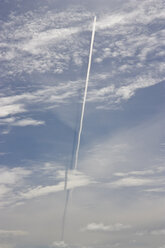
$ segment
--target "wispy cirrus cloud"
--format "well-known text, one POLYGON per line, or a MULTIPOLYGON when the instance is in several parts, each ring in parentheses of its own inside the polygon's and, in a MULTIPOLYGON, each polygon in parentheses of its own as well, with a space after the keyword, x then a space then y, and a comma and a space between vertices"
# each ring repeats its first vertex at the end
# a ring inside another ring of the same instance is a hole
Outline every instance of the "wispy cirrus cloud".
POLYGON ((120 99, 120 98, 126 100, 130 99, 135 93, 138 89, 146 88, 154 85, 160 83, 161 80, 158 80, 158 78, 154 79, 150 77, 151 78, 143 77, 145 78, 141 77, 136 79, 136 82, 133 83, 129 85, 125 86, 121 86, 121 87, 117 89, 116 94, 117 98, 120 99))
POLYGON ((33 110, 34 112, 38 111, 41 112, 49 110, 49 111, 53 110, 60 105, 70 102, 77 93, 82 81, 78 81, 73 82, 71 81, 58 84, 53 83, 47 86, 43 86, 41 89, 30 92, 25 93, 8 95, 0 97, 0 106, 1 110, 0 117, 0 125, 17 126, 26 126, 30 125, 33 126, 42 125, 46 122, 42 120, 36 120, 28 117, 28 115, 32 110, 31 106, 33 106, 33 110), (41 107, 42 104, 42 109, 41 107))
POLYGON ((12 168, 10 169, 6 167, 1 167, 0 170, 0 184, 9 185, 15 184, 21 181, 21 178, 29 176, 31 173, 31 171, 23 168, 19 167, 12 168))
POLYGON ((153 188, 145 189, 142 191, 146 192, 151 193, 164 193, 165 191, 165 187, 157 187, 153 188))
POLYGON ((22 50, 33 54, 39 54, 41 55, 43 47, 51 45, 51 44, 54 45, 54 43, 57 43, 68 38, 74 34, 79 32, 80 30, 77 28, 61 28, 57 29, 53 29, 45 31, 39 32, 41 33, 35 34, 33 35, 32 39, 28 40, 30 41, 22 45, 22 50))
POLYGON ((26 112, 26 110, 22 104, 11 104, 13 105, 9 105, 1 106, 1 110, 0 117, 5 117, 9 115, 12 115, 20 113, 26 112))
MULTIPOLYGON (((0 120, 3 134, 13 131, 9 137, 1 137, 9 143, 3 145, 11 147, 10 143, 17 135, 17 131, 21 135, 28 131, 27 136, 32 129, 20 127, 47 125, 57 117, 61 118, 67 111, 67 123, 73 105, 80 103, 80 92, 83 88, 88 54, 93 13, 80 8, 68 8, 56 10, 48 8, 28 11, 21 14, 17 11, 12 13, 8 20, 1 20, 1 41, 0 45, 1 55, 1 81, 0 106, 2 110, 0 120), (17 126, 21 128, 12 128, 17 126)), ((86 132, 84 132, 85 146, 82 142, 82 154, 80 158, 80 167, 83 172, 69 173, 68 188, 82 187, 73 201, 72 209, 76 209, 79 218, 74 218, 76 223, 71 225, 68 231, 68 239, 82 241, 82 245, 68 245, 63 242, 53 242, 52 247, 119 247, 128 247, 132 245, 130 238, 134 229, 134 224, 139 223, 139 227, 151 225, 162 219, 163 200, 159 198, 159 193, 164 191, 164 172, 152 168, 155 161, 158 138, 162 129, 158 119, 149 121, 146 126, 137 127, 138 123, 133 121, 134 117, 126 115, 120 119, 116 118, 119 112, 109 111, 110 117, 102 120, 106 125, 105 130, 100 128, 97 132, 107 136, 107 141, 101 141, 97 136, 91 139, 97 139, 96 146, 92 146, 87 137, 87 142, 92 151, 86 147, 86 132), (150 202, 151 194, 156 194, 158 201, 153 202, 152 208, 150 202), (154 122, 158 123, 157 128, 148 131, 154 122), (93 176, 99 183, 95 186, 87 187, 94 182, 93 176), (80 225, 85 227, 84 233, 80 232, 80 225), (113 213, 108 223, 109 212, 113 213), (83 154, 86 148, 89 156, 83 154), (132 194, 125 198, 131 189, 132 194), (90 245, 91 240, 94 236, 94 243, 90 245), (136 197, 136 201, 132 201, 131 197, 136 197), (131 129, 135 123, 136 128, 131 129), (158 214, 153 216, 153 211, 158 214), (115 133, 119 133, 117 139, 115 133), (107 241, 103 240, 106 235, 107 241), (79 193, 83 192, 83 196, 79 193), (98 217, 102 222, 98 221, 98 217)), ((98 11, 96 36, 94 48, 92 68, 89 86, 87 115, 89 110, 102 114, 94 109, 116 109, 136 95, 136 93, 153 86, 158 89, 164 78, 163 25, 164 20, 163 1, 140 0, 140 2, 134 1, 124 4, 123 10, 119 7, 114 11, 107 9, 106 14, 98 11)), ((63 197, 58 192, 62 193, 64 186, 64 165, 47 162, 44 166, 40 161, 40 153, 36 160, 31 163, 20 158, 19 163, 16 168, 4 167, 0 174, 0 197, 1 207, 12 207, 12 211, 3 211, 1 215, 10 212, 8 217, 4 215, 1 225, 7 222, 14 226, 14 217, 18 229, 27 224, 32 231, 30 237, 31 243, 47 247, 54 240, 58 240, 60 217, 60 212, 63 206, 63 197), (27 166, 24 172, 20 170, 20 166, 27 166), (47 226, 46 235, 42 222, 47 226), (21 220, 17 219, 21 211, 21 220), (57 207, 55 213, 53 206, 57 207), (20 207, 20 203, 25 205, 20 207), (35 218, 35 222, 30 221, 35 218)), ((11 234, 7 234, 8 229, 1 229, 2 235, 14 236, 14 228, 11 234)), ((22 247, 29 245, 26 236, 24 241, 17 245, 22 247)), ((36 136, 43 130, 33 130, 36 136)), ((150 236, 151 241, 156 238, 156 233, 150 236)), ((93 129, 91 135, 96 133, 95 126, 91 125, 93 129)), ((47 131, 49 136, 49 128, 42 127, 47 131)), ((45 149, 46 157, 50 156, 45 149)), ((159 233, 160 239, 164 236, 159 233)), ((152 234, 149 230, 146 234, 152 234)), ((139 244, 143 244, 142 239, 139 244)), ((0 247, 5 247, 2 243, 0 247)), ((59 155, 63 157, 63 153, 59 155)))
MULTIPOLYGON (((60 73, 67 69, 72 60, 78 61, 77 66, 87 56, 88 52, 83 44, 87 44, 86 37, 82 33, 89 28, 89 20, 91 20, 92 13, 85 10, 80 12, 78 9, 69 9, 69 10, 56 13, 50 9, 44 16, 42 11, 36 12, 29 12, 22 16, 17 17, 12 14, 8 23, 3 23, 2 41, 1 45, 2 51, 2 61, 5 66, 5 57, 8 58, 7 62, 11 70, 6 71, 9 75, 20 74, 24 72, 31 73, 38 70, 41 73, 48 71, 60 73), (18 61, 15 64, 11 61, 16 59, 18 61), (24 63, 21 64, 22 58, 24 58, 24 63), (6 32, 6 27, 8 28, 9 32, 6 32), (66 22, 67 17, 68 23, 66 22)), ((107 58, 113 60, 113 64, 111 67, 111 76, 114 72, 113 67, 116 67, 116 73, 121 73, 125 66, 126 71, 139 74, 138 68, 145 67, 145 71, 153 66, 151 63, 147 64, 142 62, 151 53, 161 54, 163 42, 163 31, 161 30, 152 33, 151 29, 147 31, 148 24, 152 24, 155 20, 161 20, 165 18, 163 10, 163 1, 159 0, 157 4, 153 1, 144 1, 134 8, 134 4, 127 6, 124 11, 99 16, 98 18, 96 31, 98 36, 95 43, 94 59, 99 62, 103 62, 107 58), (125 59, 127 63, 119 63, 115 60, 121 59, 125 59), (101 39, 104 35, 107 39, 101 39), (117 38, 120 33, 120 39, 117 38)), ((154 60, 154 66, 160 67, 161 62, 154 60)), ((129 72, 129 77, 131 76, 129 72)))
POLYGON ((115 188, 130 187, 136 187, 141 186, 152 185, 154 184, 154 180, 148 178, 144 178, 130 177, 126 177, 115 181, 108 184, 110 188, 111 187, 115 188))
POLYGON ((27 119, 23 119, 15 121, 12 125, 14 126, 18 126, 22 127, 27 126, 36 126, 45 124, 45 122, 43 121, 36 120, 29 118, 27 119))
POLYGON ((118 105, 134 96, 139 89, 150 87, 161 82, 165 79, 164 70, 163 48, 164 46, 164 29, 161 28, 156 29, 154 27, 155 23, 160 23, 160 27, 162 22, 165 18, 163 8, 163 1, 159 1, 156 5, 153 1, 143 1, 138 7, 131 9, 134 5, 134 3, 130 3, 130 9, 127 13, 123 11, 124 12, 114 14, 111 16, 102 17, 98 22, 98 39, 100 43, 96 42, 95 47, 95 58, 94 56, 95 65, 101 73, 106 73, 109 69, 109 82, 107 83, 107 79, 102 81, 102 87, 99 83, 97 88, 91 87, 91 93, 89 90, 89 101, 94 101, 95 98, 99 103, 97 108, 113 108, 118 105), (106 37, 103 42, 102 37, 106 37))
POLYGON ((8 23, 3 23, 3 29, 1 37, 1 42, 0 46, 1 50, 1 54, 0 58, 5 69, 8 64, 10 70, 3 71, 3 76, 6 77, 15 76, 24 73, 28 73, 30 74, 35 71, 42 73, 49 71, 56 73, 61 73, 68 68, 69 64, 73 57, 74 62, 74 52, 81 51, 81 55, 83 55, 82 44, 75 42, 77 36, 79 40, 79 32, 83 31, 82 25, 77 25, 76 23, 82 24, 83 21, 87 27, 90 17, 90 13, 86 11, 80 13, 80 12, 75 9, 70 9, 66 11, 56 12, 53 10, 48 10, 45 16, 41 9, 37 12, 30 11, 23 15, 17 16, 11 15, 8 23), (24 58, 24 63, 22 63, 22 58, 24 58), (16 59, 17 63, 13 64, 16 59), (7 27, 8 32, 5 31, 7 27), (67 18, 68 22, 65 22, 67 18))
POLYGON ((0 229, 0 237, 9 237, 13 236, 11 237, 23 236, 28 235, 28 232, 21 230, 8 230, 0 229))
POLYGON ((157 78, 151 77, 146 77, 145 74, 143 78, 143 76, 135 78, 134 78, 132 83, 128 81, 124 83, 127 85, 121 86, 123 85, 117 86, 115 84, 111 84, 108 86, 96 89, 92 89, 89 91, 87 100, 90 102, 97 102, 99 106, 96 108, 109 108, 113 108, 123 102, 128 100, 136 94, 137 90, 149 87, 163 82, 163 77, 155 77, 157 78), (105 105, 105 97, 107 102, 105 105))
POLYGON ((123 172, 118 172, 114 173, 114 176, 121 179, 119 179, 114 180, 111 184, 110 182, 109 187, 110 185, 115 188, 130 187, 137 187, 142 186, 144 187, 143 191, 146 192, 156 193, 157 192, 163 192, 165 191, 164 176, 164 170, 161 171, 160 167, 154 167, 147 170, 142 170, 123 172))
MULTIPOLYGON (((0 105, 1 109, 0 118, 0 124, 5 124, 19 126, 27 124, 28 125, 41 125, 45 122, 41 120, 36 120, 26 117, 21 118, 21 114, 27 115, 31 110, 31 106, 33 106, 34 111, 40 111, 53 110, 57 107, 61 106, 67 103, 72 103, 73 100, 78 94, 79 89, 83 87, 83 80, 78 80, 76 81, 72 81, 65 83, 61 83, 57 85, 52 84, 41 89, 32 92, 13 95, 8 96, 4 96, 0 98, 0 105), (19 118, 15 118, 13 117, 19 115, 19 118), (40 107, 42 103, 42 110, 40 107)), ((92 103, 96 103, 99 107, 105 108, 108 106, 112 108, 119 104, 124 100, 128 100, 135 94, 138 89, 149 87, 161 82, 153 78, 143 77, 139 77, 141 78, 134 79, 134 83, 124 86, 118 87, 114 84, 100 88, 96 89, 91 86, 88 93, 87 101, 92 103), (106 105, 105 102, 105 97, 106 99, 106 105)), ((95 74, 94 78, 98 76, 95 74)))
POLYGON ((116 232, 121 231, 126 229, 130 229, 131 227, 130 225, 126 225, 124 224, 118 223, 111 225, 106 225, 102 223, 96 223, 95 222, 88 224, 85 228, 81 229, 84 231, 99 232, 116 232))
MULTIPOLYGON (((63 171, 58 171, 56 178, 61 180, 61 179, 63 180, 55 185, 44 186, 40 185, 36 187, 29 189, 24 192, 23 192, 19 195, 24 199, 30 199, 46 195, 64 190, 64 186, 65 172, 63 171)), ((93 180, 81 173, 77 171, 70 171, 68 174, 67 190, 68 189, 72 189, 78 187, 86 186, 94 182, 93 180)))
MULTIPOLYGON (((154 25, 156 20, 160 22, 165 18, 162 9, 163 1, 161 0, 156 4, 151 0, 150 4, 146 1, 141 2, 135 10, 133 3, 129 8, 126 6, 125 10, 111 14, 101 15, 98 17, 93 58, 94 60, 93 67, 97 69, 98 73, 91 75, 88 96, 88 101, 96 104, 97 108, 115 108, 135 95, 138 90, 156 85, 164 80, 164 67, 163 56, 164 32, 162 28, 158 28, 155 33, 154 29, 148 27, 154 25)), ((3 22, 1 49, 2 53, 2 71, 1 75, 2 79, 10 77, 23 77, 24 72, 30 76, 33 72, 58 74, 67 72, 71 65, 75 68, 85 66, 88 53, 87 45, 89 45, 87 32, 91 23, 91 13, 85 10, 80 12, 78 9, 72 9, 56 13, 52 9, 43 15, 42 11, 35 12, 31 11, 22 16, 17 16, 11 15, 10 19, 7 23, 3 22), (68 23, 65 21, 67 16, 68 23), (6 29, 10 30, 7 33, 6 29)), ((53 103, 57 106, 66 103, 71 103, 78 92, 79 86, 83 87, 84 83, 84 78, 79 78, 73 82, 60 79, 53 84, 40 84, 41 90, 32 91, 17 95, 14 91, 14 96, 7 96, 11 103, 3 102, 1 116, 7 116, 27 112, 27 102, 34 104, 40 103, 47 104, 53 103), (81 82, 77 88, 77 81, 81 82), (11 104, 12 99, 15 106, 11 104)), ((7 101, 7 97, 2 99, 7 101)))
POLYGON ((25 118, 20 119, 12 117, 8 118, 6 118, 0 119, 0 125, 3 125, 18 126, 22 127, 27 126, 33 126, 44 125, 45 123, 44 121, 36 120, 31 118, 23 119, 25 118))
MULTIPOLYGON (((18 204, 26 200, 48 195, 54 193, 59 192, 64 190, 65 181, 65 171, 58 168, 58 166, 48 166, 46 162, 46 165, 41 167, 34 168, 32 167, 28 169, 24 169, 20 167, 16 167, 12 169, 3 166, 0 170, 0 191, 1 207, 12 204, 18 204), (47 180, 47 184, 42 185, 43 177, 44 179, 46 174, 47 180), (36 185, 34 178, 39 182, 36 185)), ((90 177, 78 171, 68 171, 68 189, 72 189, 78 187, 83 187, 88 185, 94 183, 94 180, 90 177)))
POLYGON ((27 177, 31 175, 31 171, 20 167, 11 168, 5 167, 1 167, 0 170, 0 198, 1 204, 0 202, 0 207, 4 207, 7 205, 9 205, 15 203, 17 200, 16 189, 18 190, 23 185, 24 181, 27 177))
POLYGON ((123 172, 118 172, 114 173, 114 175, 120 177, 135 176, 151 175, 155 174, 155 170, 153 169, 149 169, 151 170, 143 170, 137 171, 123 172))

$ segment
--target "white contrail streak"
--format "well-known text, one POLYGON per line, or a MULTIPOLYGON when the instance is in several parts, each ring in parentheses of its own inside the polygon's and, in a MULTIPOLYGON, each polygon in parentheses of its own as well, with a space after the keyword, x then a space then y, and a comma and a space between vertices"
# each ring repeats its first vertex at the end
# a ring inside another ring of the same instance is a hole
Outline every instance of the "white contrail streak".
POLYGON ((84 92, 84 96, 83 100, 81 116, 80 123, 79 131, 78 136, 77 149, 76 147, 75 161, 74 168, 72 169, 76 170, 77 168, 78 163, 78 159, 80 144, 82 130, 84 115, 86 101, 88 86, 90 72, 91 66, 92 55, 93 49, 94 40, 95 34, 96 20, 96 16, 94 17, 93 30, 91 40, 91 44, 90 48, 89 59, 87 72, 85 88, 84 92))
MULTIPOLYGON (((82 130, 84 114, 86 101, 88 86, 90 72, 92 57, 93 48, 95 33, 96 21, 96 17, 95 15, 94 19, 92 35, 91 39, 91 43, 90 48, 88 65, 87 72, 85 87, 84 94, 83 102, 82 107, 80 123, 78 137, 76 150, 75 157, 75 161, 74 165, 73 170, 76 170, 77 168, 79 151, 80 147, 80 143, 82 130)), ((66 196, 64 210, 62 224, 62 229, 61 240, 64 241, 64 236, 66 219, 68 204, 70 196, 71 191, 69 188, 69 190, 67 189, 68 179, 68 170, 67 168, 65 175, 65 182, 64 189, 66 192, 66 196)))

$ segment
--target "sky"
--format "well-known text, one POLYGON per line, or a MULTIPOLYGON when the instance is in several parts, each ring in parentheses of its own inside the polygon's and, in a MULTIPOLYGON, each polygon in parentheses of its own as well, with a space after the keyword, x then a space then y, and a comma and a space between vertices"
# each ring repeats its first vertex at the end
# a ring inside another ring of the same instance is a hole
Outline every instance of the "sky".
POLYGON ((165 13, 163 0, 126 0, 83 0, 0 0, 0 7, 0 196, 0 248, 165 248, 165 130, 165 86, 164 82, 165 13), (80 121, 94 16, 97 17, 91 68, 86 102, 77 169, 73 170, 80 121), (65 223, 64 240, 61 240, 62 224, 66 195, 64 190, 66 170, 68 171, 67 189, 71 192, 69 199, 65 223))

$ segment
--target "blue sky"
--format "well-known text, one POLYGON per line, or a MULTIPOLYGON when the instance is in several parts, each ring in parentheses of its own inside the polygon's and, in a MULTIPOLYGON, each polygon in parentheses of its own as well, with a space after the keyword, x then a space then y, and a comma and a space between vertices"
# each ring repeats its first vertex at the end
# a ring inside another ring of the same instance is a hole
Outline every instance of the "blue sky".
POLYGON ((0 248, 7 248, 114 248, 165 248, 165 223, 164 216, 165 196, 165 173, 164 160, 165 156, 164 109, 165 105, 164 64, 164 24, 165 14, 162 0, 124 1, 100 0, 80 1, 63 1, 49 0, 45 1, 3 0, 0 4, 0 110, 0 220, 0 248), (93 20, 96 14, 97 19, 91 70, 83 126, 77 171, 70 170, 73 166, 86 76, 93 20), (60 240, 65 199, 64 184, 66 167, 68 170, 68 189, 74 189, 69 202, 66 221, 64 242, 60 240))

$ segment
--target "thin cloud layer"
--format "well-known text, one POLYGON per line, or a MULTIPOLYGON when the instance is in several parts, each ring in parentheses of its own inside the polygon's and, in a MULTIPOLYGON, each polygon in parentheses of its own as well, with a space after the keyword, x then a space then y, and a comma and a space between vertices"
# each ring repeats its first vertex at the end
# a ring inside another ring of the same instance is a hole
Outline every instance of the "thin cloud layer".
MULTIPOLYGON (((138 89, 149 87, 164 81, 164 64, 162 60, 163 52, 164 34, 161 28, 156 31, 149 28, 157 21, 161 23, 164 17, 164 13, 162 9, 163 1, 159 0, 157 4, 152 1, 144 1, 134 9, 134 4, 131 5, 132 10, 119 13, 102 16, 98 17, 96 33, 93 68, 98 68, 99 73, 93 76, 95 79, 104 74, 108 75, 109 86, 106 85, 107 78, 103 82, 100 88, 100 80, 93 80, 91 75, 91 87, 89 91, 88 101, 96 102, 103 108, 111 108, 122 101, 128 100, 135 94, 138 89), (103 66, 105 61, 109 61, 111 67, 103 66), (151 12, 151 5, 154 9, 151 12), (106 106, 101 102, 105 103, 106 97, 106 106), (120 40, 117 39, 120 34, 120 40)), ((7 24, 4 23, 1 46, 3 55, 2 63, 5 67, 3 68, 2 77, 5 72, 13 76, 17 73, 22 74, 24 73, 31 74, 35 71, 42 73, 46 72, 59 73, 67 72, 70 64, 74 62, 76 67, 82 67, 82 61, 85 62, 88 55, 87 42, 85 31, 89 33, 89 21, 92 14, 86 11, 82 12, 75 9, 70 9, 69 11, 57 13, 50 11, 41 18, 42 13, 30 12, 23 16, 17 17, 11 16, 10 20, 7 24), (6 60, 4 59, 9 50, 13 55, 6 60), (10 34, 13 33, 12 37, 14 36, 17 41, 14 44, 10 34), (6 25, 11 32, 6 32, 6 25), (68 19, 68 23, 66 23, 66 15, 68 19), (5 69, 6 65, 10 70, 5 69), (5 42, 10 39, 10 43, 5 42), (23 64, 20 62, 24 60, 23 64)), ((72 93, 74 89, 71 87, 65 89, 68 95, 63 100, 63 95, 58 94, 58 98, 54 98, 55 103, 60 98, 62 103, 66 100, 70 102, 77 92, 72 93)), ((47 94, 48 89, 44 89, 43 95, 47 94)), ((60 84, 56 81, 56 87, 60 84)), ((34 92, 33 96, 39 93, 34 92)))
POLYGON ((14 114, 26 112, 26 111, 23 106, 24 105, 18 104, 12 104, 14 105, 9 105, 1 106, 1 110, 0 117, 5 117, 10 115, 14 115, 14 114))
POLYGON ((54 242, 53 243, 51 247, 54 248, 52 247, 57 248, 65 248, 69 246, 63 241, 58 241, 60 242, 56 241, 54 242))
POLYGON ((12 169, 10 169, 6 167, 1 167, 0 170, 0 184, 9 185, 15 184, 21 182, 21 179, 25 177, 28 177, 31 173, 31 171, 20 167, 16 167, 12 169))
POLYGON ((12 117, 8 118, 4 118, 0 120, 0 125, 17 126, 23 127, 26 126, 34 126, 43 125, 46 123, 43 121, 35 120, 30 118, 26 119, 19 119, 12 117))
POLYGON ((19 120, 13 123, 12 125, 15 126, 23 126, 21 127, 26 126, 36 126, 45 124, 45 122, 43 121, 39 121, 35 120, 28 118, 30 119, 25 119, 19 120))
POLYGON ((31 73, 35 71, 42 73, 50 70, 56 73, 62 73, 67 67, 71 57, 72 52, 77 49, 78 51, 77 43, 78 42, 74 43, 77 34, 83 29, 75 26, 76 22, 81 23, 84 19, 88 20, 91 14, 87 13, 80 13, 77 11, 71 9, 65 12, 58 13, 50 9, 45 16, 40 9, 38 13, 30 11, 25 15, 21 15, 18 17, 11 15, 8 23, 4 23, 1 42, 1 47, 2 51, 1 55, 1 59, 4 66, 9 65, 11 70, 2 73, 5 76, 15 76, 24 72, 27 73, 31 73), (24 59, 24 64, 21 63, 23 57, 24 59), (6 34, 6 28, 8 28, 8 32, 6 34), (18 61, 14 65, 14 60, 18 61), (72 48, 68 54, 69 48, 72 48), (55 44, 56 50, 53 49, 55 44), (65 22, 67 18, 68 22, 65 22), (9 40, 11 42, 6 42, 9 40))
MULTIPOLYGON (((45 186, 45 187, 40 185, 34 188, 28 190, 27 192, 21 193, 21 197, 24 199, 30 199, 41 196, 48 195, 48 194, 57 192, 65 190, 64 189, 64 177, 65 179, 64 171, 58 171, 57 174, 57 178, 63 179, 63 181, 56 184, 57 185, 45 186)), ((86 186, 92 183, 92 180, 88 177, 79 172, 75 171, 70 171, 68 175, 67 189, 72 189, 78 187, 86 186)))
POLYGON ((115 232, 122 231, 122 230, 131 228, 131 226, 130 225, 126 225, 119 223, 112 225, 106 225, 102 223, 92 223, 88 224, 85 228, 81 229, 84 231, 99 232, 115 232))
POLYGON ((5 237, 15 236, 13 237, 18 236, 24 236, 29 234, 25 231, 21 230, 4 230, 0 229, 0 236, 2 237, 6 236, 5 237))
POLYGON ((151 231, 151 235, 157 235, 155 236, 160 235, 165 235, 165 229, 158 229, 160 230, 155 230, 151 231))
POLYGON ((143 186, 148 185, 152 185, 154 182, 155 181, 147 178, 142 178, 128 177, 127 179, 127 177, 116 181, 109 184, 110 187, 118 188, 123 187, 143 186))
MULTIPOLYGON (((46 165, 46 168, 42 167, 27 169, 18 168, 10 169, 5 167, 0 170, 1 174, 0 179, 0 186, 1 207, 12 204, 17 204, 20 202, 38 197, 49 195, 49 194, 64 191, 65 179, 65 170, 59 170, 55 167, 50 167, 46 165), (42 185, 42 178, 43 180, 46 174, 48 181, 48 185, 42 185), (38 184, 34 184, 35 182, 34 177, 39 180, 38 184), (52 184, 55 180, 56 184, 52 184), (28 186, 31 184, 31 187, 28 186), (37 178, 38 174, 39 178, 37 178)), ((87 186, 95 181, 91 179, 91 178, 78 171, 68 171, 68 179, 67 188, 70 189, 87 186)))

